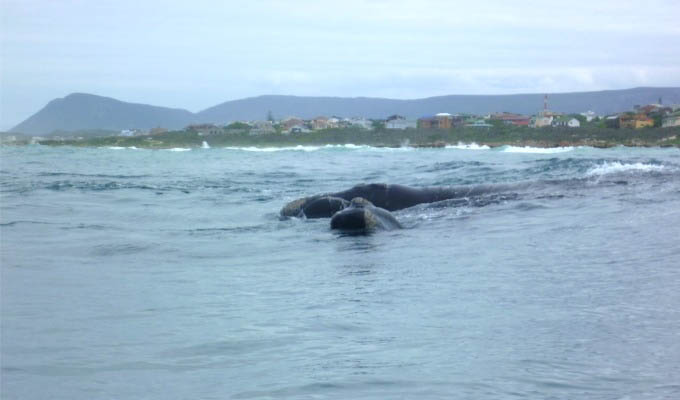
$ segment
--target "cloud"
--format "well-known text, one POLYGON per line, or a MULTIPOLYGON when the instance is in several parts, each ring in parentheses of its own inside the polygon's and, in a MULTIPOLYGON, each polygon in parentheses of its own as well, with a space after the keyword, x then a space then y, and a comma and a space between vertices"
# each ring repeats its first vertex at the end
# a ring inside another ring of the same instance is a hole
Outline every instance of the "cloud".
POLYGON ((446 1, 392 1, 346 0, 342 2, 302 0, 291 2, 255 0, 228 7, 218 1, 90 1, 4 0, 2 23, 1 124, 17 123, 52 99, 76 91, 96 93, 135 101, 197 110, 225 100, 270 93, 307 95, 374 96, 408 98, 457 93, 506 93, 614 89, 645 85, 680 86, 680 27, 675 20, 680 13, 679 1, 649 0, 643 8, 637 3, 573 0, 568 2, 446 1))

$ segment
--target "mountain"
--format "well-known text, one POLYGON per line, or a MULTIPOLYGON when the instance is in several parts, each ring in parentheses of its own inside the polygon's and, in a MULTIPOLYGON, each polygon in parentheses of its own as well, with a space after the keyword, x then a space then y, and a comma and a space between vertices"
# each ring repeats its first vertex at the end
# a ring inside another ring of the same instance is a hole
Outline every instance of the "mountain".
MULTIPOLYGON (((225 102, 197 113, 192 113, 186 110, 123 102, 115 99, 87 94, 77 93, 52 101, 40 111, 9 131, 41 135, 57 131, 148 129, 155 127, 178 129, 192 123, 224 123, 237 120, 264 120, 270 111, 276 119, 291 116, 310 118, 322 115, 329 116, 384 118, 393 114, 399 114, 409 118, 415 118, 440 112, 458 113, 485 114, 504 111, 532 115, 543 108, 544 94, 488 95, 453 95, 407 100, 376 98, 308 97, 276 95, 268 95, 225 102)), ((601 115, 630 110, 636 105, 655 103, 661 98, 665 104, 680 104, 680 88, 660 88, 642 87, 634 89, 548 94, 548 105, 551 110, 570 113, 592 110, 601 115)))
POLYGON ((122 129, 148 129, 160 126, 165 128, 178 129, 183 127, 192 122, 194 118, 194 114, 186 110, 153 106, 149 105, 124 102, 111 98, 81 93, 74 93, 62 98, 52 100, 41 110, 10 130, 12 132, 18 132, 35 135, 42 135, 57 131, 62 132, 92 130, 109 130, 118 131, 122 129))
MULTIPOLYGON (((334 115, 346 117, 359 116, 370 118, 384 118, 395 113, 412 119, 441 112, 458 113, 467 113, 481 115, 504 111, 532 115, 543 109, 544 94, 517 94, 515 95, 451 95, 409 100, 401 100, 377 98, 306 97, 269 95, 226 102, 197 113, 197 120, 217 123, 236 120, 263 120, 270 110, 276 119, 291 116, 310 118, 321 115, 329 116, 334 115)), ((661 97, 666 104, 680 103, 680 88, 633 88, 635 89, 548 94, 548 105, 551 110, 569 113, 576 113, 591 110, 601 115, 630 110, 636 105, 643 105, 658 102, 661 97)))

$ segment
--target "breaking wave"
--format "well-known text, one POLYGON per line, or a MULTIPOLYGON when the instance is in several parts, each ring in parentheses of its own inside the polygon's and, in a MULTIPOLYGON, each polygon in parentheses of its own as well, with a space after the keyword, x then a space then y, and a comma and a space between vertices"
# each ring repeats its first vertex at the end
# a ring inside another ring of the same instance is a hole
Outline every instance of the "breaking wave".
POLYGON ((360 150, 383 151, 404 151, 415 150, 411 147, 376 147, 367 145, 345 144, 327 144, 329 145, 319 146, 301 145, 293 146, 271 147, 258 147, 254 146, 238 147, 230 146, 223 149, 231 150, 253 152, 269 152, 292 151, 312 152, 322 150, 360 150))
POLYGON ((605 162, 587 171, 586 175, 589 176, 605 175, 607 174, 631 171, 640 171, 644 172, 661 171, 667 168, 663 165, 644 163, 639 162, 635 163, 624 163, 617 161, 614 162, 605 162))
POLYGON ((507 145, 502 147, 500 151, 508 153, 519 153, 542 154, 551 154, 569 152, 574 150, 574 147, 570 146, 566 147, 540 148, 540 147, 528 147, 511 146, 507 145))
POLYGON ((467 144, 459 141, 457 145, 448 145, 444 147, 447 149, 452 149, 473 150, 488 150, 491 148, 487 145, 478 145, 478 144, 474 142, 467 144))

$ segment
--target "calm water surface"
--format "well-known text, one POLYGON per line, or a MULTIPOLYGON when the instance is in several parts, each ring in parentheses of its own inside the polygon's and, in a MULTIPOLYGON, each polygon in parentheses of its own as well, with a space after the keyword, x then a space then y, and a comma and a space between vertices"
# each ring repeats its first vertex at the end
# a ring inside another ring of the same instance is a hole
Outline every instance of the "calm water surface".
POLYGON ((282 149, 221 149, 165 150, 51 148, 31 146, 0 148, 1 399, 218 399, 325 398, 334 399, 439 398, 680 399, 680 151, 676 149, 480 149, 474 146, 442 149, 380 149, 355 146, 282 149), (488 195, 414 207, 394 213, 407 229, 350 237, 330 231, 328 220, 279 219, 278 212, 284 203, 304 195, 345 189, 362 182, 383 182, 422 186, 511 184, 510 189, 488 195))

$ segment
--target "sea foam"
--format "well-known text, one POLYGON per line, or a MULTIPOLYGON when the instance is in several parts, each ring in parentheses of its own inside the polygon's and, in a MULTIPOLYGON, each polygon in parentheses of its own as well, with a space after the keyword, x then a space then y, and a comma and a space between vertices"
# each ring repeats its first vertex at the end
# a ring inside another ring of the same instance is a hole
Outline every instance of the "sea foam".
POLYGON ((593 176, 630 171, 638 171, 647 172, 664 170, 666 166, 654 164, 647 164, 639 162, 635 163, 622 163, 617 161, 615 162, 605 162, 589 170, 586 174, 588 176, 593 176))
POLYGON ((551 154, 568 152, 574 150, 574 147, 570 146, 564 147, 557 147, 547 148, 533 147, 503 146, 501 150, 502 152, 511 153, 519 153, 542 154, 551 154))
POLYGON ((467 144, 459 141, 457 145, 448 145, 444 147, 447 149, 452 149, 473 150, 488 150, 491 148, 487 145, 478 145, 478 144, 474 142, 467 144))
POLYGON ((296 151, 311 152, 323 150, 360 150, 383 151, 407 151, 412 150, 415 148, 407 147, 397 147, 393 148, 389 147, 375 147, 367 145, 345 144, 329 144, 322 146, 299 145, 295 146, 273 147, 257 147, 253 146, 241 147, 224 147, 228 150, 232 150, 254 152, 268 152, 291 151, 296 151))

